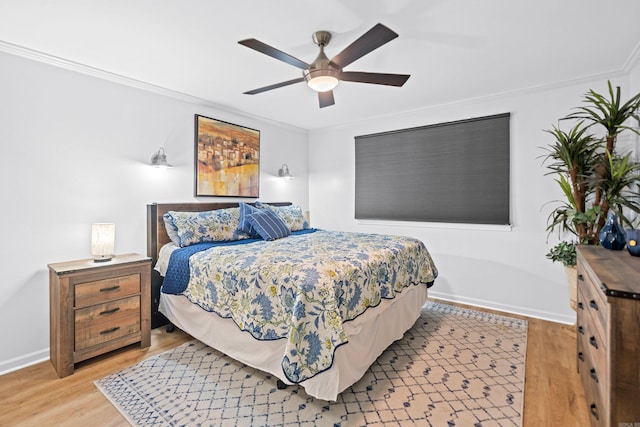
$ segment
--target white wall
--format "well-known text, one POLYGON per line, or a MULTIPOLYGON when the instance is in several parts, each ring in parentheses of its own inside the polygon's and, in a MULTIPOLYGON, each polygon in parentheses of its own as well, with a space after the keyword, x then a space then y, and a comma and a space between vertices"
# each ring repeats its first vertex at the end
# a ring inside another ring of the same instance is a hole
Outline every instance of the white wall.
MULTIPOLYGON (((48 263, 89 257, 90 223, 105 221, 116 222, 116 252, 145 252, 145 204, 153 202, 193 201, 193 115, 197 113, 261 130, 261 200, 290 200, 311 211, 312 225, 321 228, 411 235, 424 240, 441 271, 431 294, 442 298, 570 323, 576 315, 569 309, 568 287, 562 267, 545 259, 544 255, 556 240, 546 241, 546 217, 552 208, 544 203, 562 196, 540 163, 541 147, 552 141, 544 131, 575 107, 588 88, 605 91, 606 78, 551 88, 534 90, 386 117, 339 128, 306 132, 235 113, 118 84, 0 52, 0 191, 3 243, 0 247, 3 277, 0 283, 0 324, 4 325, 0 350, 0 373, 49 357, 48 263), (511 112, 511 156, 512 230, 413 223, 363 222, 354 221, 354 136, 505 112, 511 112), (151 156, 160 146, 164 146, 174 169, 160 170, 147 166, 151 156), (287 182, 274 176, 282 163, 287 163, 296 179, 287 182)), ((636 62, 627 75, 610 77, 630 93, 640 92, 640 68, 636 62)))
POLYGON ((90 257, 90 224, 94 222, 116 222, 116 253, 136 252, 146 254, 146 203, 193 201, 194 114, 200 114, 261 130, 261 178, 260 199, 265 200, 290 200, 308 210, 307 156, 307 132, 157 94, 0 52, 0 188, 2 235, 0 250, 2 277, 0 284, 0 324, 3 330, 0 348, 0 373, 49 356, 48 263, 86 258, 90 257), (163 145, 174 169, 162 170, 148 166, 151 156, 163 145), (275 177, 276 171, 286 161, 296 178, 288 182, 275 177))
MULTIPOLYGON (((553 206, 544 204, 563 197, 552 177, 544 176, 546 171, 539 156, 545 153, 540 147, 553 142, 553 138, 542 130, 550 128, 582 102, 582 95, 590 88, 602 93, 607 91, 606 77, 552 88, 541 88, 382 118, 340 128, 312 131, 309 137, 309 177, 311 214, 316 227, 354 231, 387 233, 414 236, 424 241, 441 273, 431 291, 432 296, 561 322, 574 323, 575 313, 570 309, 568 284, 563 267, 546 259, 545 255, 550 247, 558 241, 553 235, 547 243, 546 219, 553 206), (392 223, 381 221, 358 221, 354 219, 354 136, 501 113, 511 112, 511 202, 512 230, 504 230, 499 227, 471 227, 416 223, 392 223)), ((628 88, 628 77, 612 76, 612 83, 628 88)))

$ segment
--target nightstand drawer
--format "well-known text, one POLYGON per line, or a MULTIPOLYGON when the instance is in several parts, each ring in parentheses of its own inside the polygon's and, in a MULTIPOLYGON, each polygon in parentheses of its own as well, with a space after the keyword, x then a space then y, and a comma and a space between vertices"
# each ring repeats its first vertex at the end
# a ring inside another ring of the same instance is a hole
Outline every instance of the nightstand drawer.
POLYGON ((86 327, 90 324, 96 324, 113 322, 123 317, 127 317, 133 314, 140 315, 140 297, 138 295, 130 297, 84 308, 75 311, 75 325, 76 329, 86 327))
POLYGON ((133 296, 125 299, 86 308, 81 310, 77 310, 75 316, 76 320, 75 329, 75 350, 80 351, 133 333, 137 333, 141 331, 140 320, 140 296, 133 296))
POLYGON ((111 300, 122 298, 133 294, 140 293, 140 274, 129 275, 78 284, 75 285, 75 308, 81 308, 111 300))

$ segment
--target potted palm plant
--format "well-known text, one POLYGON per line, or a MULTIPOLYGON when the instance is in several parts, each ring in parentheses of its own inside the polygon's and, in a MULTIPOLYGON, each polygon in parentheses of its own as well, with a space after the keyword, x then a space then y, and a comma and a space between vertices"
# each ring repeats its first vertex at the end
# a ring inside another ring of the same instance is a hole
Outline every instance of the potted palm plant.
MULTIPOLYGON (((599 244, 599 237, 609 214, 616 214, 623 224, 632 227, 632 222, 628 214, 640 212, 639 196, 636 189, 639 182, 640 165, 631 161, 631 152, 621 155, 616 152, 617 137, 623 132, 628 131, 640 135, 640 129, 632 127, 629 122, 630 117, 637 120, 640 107, 640 93, 621 104, 620 87, 614 89, 608 81, 608 98, 590 89, 584 97, 583 105, 562 120, 572 119, 574 124, 567 132, 556 126, 546 131, 554 136, 554 142, 545 148, 544 163, 548 169, 547 175, 554 175, 564 195, 564 200, 553 202, 557 205, 549 215, 547 223, 547 233, 557 232, 560 238, 570 237, 570 241, 562 241, 551 249, 547 256, 551 260, 561 262, 568 268, 575 268, 575 244, 599 244), (590 133, 596 127, 604 128, 605 136, 600 138, 590 133)), ((570 278, 572 306, 575 310, 575 280, 570 278)), ((574 271, 568 277, 574 277, 574 271)))

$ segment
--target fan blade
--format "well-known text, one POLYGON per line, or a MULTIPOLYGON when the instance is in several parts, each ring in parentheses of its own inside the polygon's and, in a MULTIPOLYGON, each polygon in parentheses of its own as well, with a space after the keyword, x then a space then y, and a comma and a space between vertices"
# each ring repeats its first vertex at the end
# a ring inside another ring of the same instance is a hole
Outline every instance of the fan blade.
POLYGON ((338 68, 343 68, 365 55, 376 49, 397 37, 399 35, 380 23, 377 24, 366 33, 359 38, 332 59, 331 63, 335 64, 338 68))
POLYGON ((303 70, 306 70, 310 65, 288 54, 270 46, 258 40, 252 38, 250 39, 242 40, 238 42, 238 43, 279 60, 294 66, 303 70))
POLYGON ((398 74, 373 73, 363 72, 347 72, 343 71, 340 76, 340 81, 345 81, 393 86, 401 87, 409 79, 410 75, 398 74))
POLYGON ((305 81, 303 77, 302 77, 294 79, 274 84, 260 88, 245 92, 242 94, 247 94, 252 95, 278 88, 297 83, 305 81))
POLYGON ((335 103, 333 93, 333 91, 329 90, 331 91, 322 92, 318 92, 319 104, 320 108, 322 108, 336 104, 335 103))

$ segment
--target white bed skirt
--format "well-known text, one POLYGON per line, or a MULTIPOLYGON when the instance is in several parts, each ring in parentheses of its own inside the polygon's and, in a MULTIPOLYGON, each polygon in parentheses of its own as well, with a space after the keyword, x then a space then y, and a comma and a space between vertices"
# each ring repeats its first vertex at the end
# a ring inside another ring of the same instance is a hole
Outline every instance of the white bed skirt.
MULTIPOLYGON (((427 299, 427 288, 424 284, 405 288, 396 298, 382 301, 379 306, 369 309, 359 317, 344 324, 345 331, 349 339, 348 343, 337 348, 333 364, 330 369, 300 383, 308 394, 323 400, 334 401, 341 392, 358 381, 377 358, 391 343, 401 338, 406 331, 411 328, 419 316, 422 307, 427 299)), ((162 293, 160 301, 159 310, 177 327, 210 346, 247 365, 272 374, 287 384, 291 384, 286 378, 281 367, 282 358, 285 353, 286 339, 263 341, 253 338, 251 334, 240 330, 233 320, 222 318, 216 314, 204 310, 181 295, 172 295, 162 293)))

